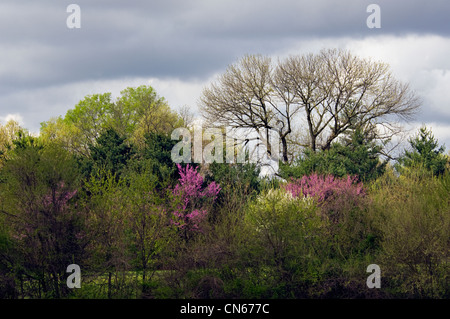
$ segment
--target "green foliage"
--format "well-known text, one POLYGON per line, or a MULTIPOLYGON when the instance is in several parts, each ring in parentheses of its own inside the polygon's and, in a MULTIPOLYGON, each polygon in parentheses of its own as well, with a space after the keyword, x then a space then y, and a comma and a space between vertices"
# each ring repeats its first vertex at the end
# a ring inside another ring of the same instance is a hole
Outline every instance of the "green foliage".
POLYGON ((21 127, 17 122, 13 120, 9 120, 4 126, 0 124, 0 170, 6 160, 8 159, 10 151, 15 147, 14 141, 24 135, 27 135, 26 130, 21 127))
POLYGON ((210 216, 210 218, 223 218, 223 214, 239 214, 239 211, 243 209, 249 198, 252 198, 260 192, 262 188, 261 180, 259 178, 259 168, 254 164, 238 164, 218 163, 214 162, 207 167, 206 171, 205 181, 208 183, 214 181, 221 186, 221 190, 218 196, 215 206, 215 210, 210 216))
POLYGON ((54 118, 41 124, 41 134, 45 140, 57 141, 72 151, 85 156, 89 156, 89 146, 94 145, 99 136, 109 129, 113 129, 129 143, 142 147, 145 142, 145 136, 150 133, 168 134, 175 128, 183 125, 183 121, 178 113, 171 110, 164 98, 158 96, 155 90, 150 86, 143 85, 136 88, 129 87, 122 91, 120 97, 114 102, 110 93, 88 95, 78 103, 74 108, 69 110, 64 117, 54 118))
POLYGON ((379 160, 381 147, 375 143, 370 132, 353 125, 351 134, 325 151, 306 150, 294 165, 282 164, 282 176, 302 178, 296 182, 279 179, 261 180, 257 166, 249 164, 211 164, 178 171, 171 158, 171 150, 177 142, 170 139, 170 130, 182 122, 150 86, 124 89, 120 98, 113 102, 109 93, 88 96, 64 117, 56 118, 42 124, 41 135, 36 138, 13 123, 0 129, 0 298, 342 298, 446 298, 450 296, 449 286, 450 173, 444 169, 447 159, 430 131, 424 127, 410 142, 413 151, 406 151, 397 167, 401 175, 379 160), (70 291, 65 284, 67 264, 78 263, 82 269, 82 288, 70 291), (366 267, 373 263, 380 265, 382 272, 382 289, 368 289, 366 267), (173 213, 202 221, 194 236, 179 236, 182 225, 173 213), (349 174, 359 176, 359 183, 349 174))
POLYGON ((444 146, 439 146, 438 141, 433 137, 432 131, 423 126, 419 130, 418 134, 414 137, 410 138, 409 142, 412 149, 411 151, 406 150, 398 161, 397 169, 401 172, 406 168, 415 169, 422 167, 436 176, 443 174, 446 169, 446 165, 448 161, 447 157, 443 154, 445 150, 444 146))
POLYGON ((133 154, 133 148, 125 143, 125 138, 121 137, 114 129, 108 129, 100 135, 95 144, 90 144, 90 155, 88 158, 80 157, 79 160, 81 169, 86 177, 90 175, 95 169, 103 169, 110 172, 118 177, 119 177, 125 169, 128 162, 131 158, 133 154))
POLYGON ((118 100, 113 109, 113 113, 111 126, 126 136, 134 143, 140 147, 144 144, 147 135, 151 133, 168 134, 175 128, 183 125, 183 121, 179 115, 171 110, 164 98, 158 96, 155 90, 150 86, 143 85, 136 88, 129 87, 121 92, 121 96, 118 100))
POLYGON ((32 297, 54 297, 58 298, 67 294, 67 287, 61 286, 60 281, 67 266, 67 260, 82 258, 82 248, 76 237, 82 231, 83 225, 82 219, 76 212, 71 202, 76 195, 79 178, 73 157, 62 149, 55 145, 44 147, 35 144, 34 139, 25 139, 19 140, 14 152, 14 156, 8 160, 1 172, 4 182, 0 186, 0 190, 5 227, 10 235, 9 239, 14 253, 9 254, 11 271, 17 274, 21 285, 27 284, 41 287, 38 291, 28 290, 32 297))
POLYGON ((77 136, 82 148, 88 148, 89 144, 94 144, 96 139, 103 133, 103 131, 109 127, 110 115, 113 104, 111 97, 111 93, 106 93, 102 94, 96 94, 87 96, 76 105, 74 109, 68 110, 64 119, 65 124, 76 127, 77 136))
POLYGON ((145 136, 145 147, 140 150, 140 157, 141 163, 139 165, 148 167, 152 173, 157 179, 155 186, 156 189, 161 191, 167 187, 173 185, 178 177, 178 174, 176 165, 171 158, 171 151, 176 142, 176 141, 170 139, 167 135, 151 132, 145 136))
POLYGON ((316 252, 321 250, 324 238, 320 236, 323 224, 317 213, 318 209, 312 198, 295 198, 284 190, 278 189, 263 193, 253 202, 249 205, 245 220, 249 227, 247 231, 252 238, 254 259, 259 260, 260 266, 266 273, 268 284, 272 286, 272 295, 280 298, 305 297, 305 287, 315 282, 320 275, 317 271, 320 259, 316 252))
POLYGON ((380 267, 383 271, 383 280, 385 287, 397 296, 412 298, 449 298, 449 261, 450 253, 449 249, 450 241, 449 237, 450 221, 450 174, 446 173, 441 177, 428 176, 408 172, 398 178, 391 174, 382 177, 373 185, 372 194, 372 204, 369 213, 372 217, 376 226, 381 232, 381 247, 379 258, 380 267))
POLYGON ((381 151, 382 147, 378 145, 372 140, 367 138, 362 130, 355 130, 347 141, 333 143, 329 150, 321 151, 314 151, 308 148, 304 150, 301 156, 293 165, 281 164, 281 176, 285 178, 291 177, 298 178, 313 173, 324 174, 330 174, 338 177, 342 177, 346 175, 358 176, 361 181, 371 181, 382 175, 385 169, 386 163, 379 160, 379 155, 381 151))

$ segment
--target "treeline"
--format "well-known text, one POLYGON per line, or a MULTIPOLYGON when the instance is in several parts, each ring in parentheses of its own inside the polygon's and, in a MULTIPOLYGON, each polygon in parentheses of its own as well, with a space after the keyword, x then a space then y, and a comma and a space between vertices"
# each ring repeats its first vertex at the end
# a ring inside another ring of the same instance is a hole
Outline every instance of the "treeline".
POLYGON ((172 129, 186 124, 188 116, 172 111, 150 86, 125 89, 115 102, 108 93, 88 96, 62 117, 43 123, 39 137, 32 136, 13 122, 1 127, 0 168, 0 297, 5 298, 446 298, 450 297, 449 282, 450 177, 447 157, 429 130, 424 127, 410 141, 410 146, 394 166, 380 160, 381 146, 356 126, 325 150, 304 149, 293 161, 281 164, 278 178, 268 180, 259 178, 259 167, 254 164, 175 164, 171 159, 171 150, 177 141, 169 139, 172 129), (81 288, 68 289, 66 267, 75 263, 81 268, 81 288), (381 288, 369 289, 366 284, 369 264, 378 264, 381 270, 381 288))

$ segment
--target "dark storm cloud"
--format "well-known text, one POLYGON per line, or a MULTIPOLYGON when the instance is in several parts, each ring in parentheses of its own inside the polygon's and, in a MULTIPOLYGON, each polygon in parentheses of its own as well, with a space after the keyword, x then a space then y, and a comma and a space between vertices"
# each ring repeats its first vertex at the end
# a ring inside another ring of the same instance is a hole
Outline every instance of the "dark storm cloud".
MULTIPOLYGON (((47 86, 52 84, 91 79, 108 79, 126 76, 144 76, 188 78, 204 77, 225 66, 245 53, 257 53, 269 54, 286 48, 296 39, 340 36, 361 37, 380 30, 369 30, 365 24, 368 14, 365 9, 372 1, 349 0, 345 1, 300 1, 296 0, 260 1, 93 1, 75 1, 81 8, 81 29, 67 29, 66 24, 66 7, 71 2, 57 1, 23 1, 19 4, 14 1, 4 1, 0 7, 1 11, 0 26, 3 31, 0 40, 3 63, 10 64, 0 70, 1 93, 30 86, 47 86)), ((419 3, 408 1, 386 1, 377 1, 382 10, 382 33, 417 32, 447 34, 449 29, 446 19, 449 12, 450 2, 442 1, 423 1, 419 3)))

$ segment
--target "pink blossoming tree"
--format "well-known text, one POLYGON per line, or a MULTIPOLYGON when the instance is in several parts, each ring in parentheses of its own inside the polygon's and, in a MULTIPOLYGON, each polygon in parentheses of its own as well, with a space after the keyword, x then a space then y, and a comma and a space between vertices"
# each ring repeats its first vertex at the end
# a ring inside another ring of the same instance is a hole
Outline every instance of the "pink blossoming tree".
POLYGON ((177 165, 180 176, 178 183, 173 190, 173 195, 178 199, 173 216, 174 216, 173 223, 180 229, 184 230, 184 236, 187 240, 190 232, 202 232, 201 224, 205 219, 208 212, 208 208, 212 206, 218 195, 221 189, 217 183, 212 182, 205 187, 203 187, 203 178, 197 170, 196 168, 190 166, 189 163, 184 169, 179 163, 177 165))
POLYGON ((320 207, 323 215, 336 222, 341 219, 341 216, 346 212, 359 205, 366 194, 362 183, 358 181, 357 176, 350 176, 339 178, 329 175, 322 176, 314 173, 314 174, 304 176, 300 179, 294 180, 284 185, 285 190, 290 193, 295 197, 310 197, 315 199, 320 207))

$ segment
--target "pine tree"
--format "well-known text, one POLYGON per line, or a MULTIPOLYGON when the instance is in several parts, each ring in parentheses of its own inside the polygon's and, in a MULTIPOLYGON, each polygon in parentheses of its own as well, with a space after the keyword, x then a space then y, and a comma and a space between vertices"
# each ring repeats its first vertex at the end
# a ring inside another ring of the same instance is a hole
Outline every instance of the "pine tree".
POLYGON ((436 176, 443 174, 446 168, 447 158, 444 154, 445 148, 444 146, 440 146, 432 133, 431 129, 427 129, 426 126, 422 126, 419 130, 417 135, 409 139, 410 146, 413 147, 411 151, 406 150, 398 161, 401 166, 396 167, 401 171, 401 167, 414 168, 422 167, 436 176))

